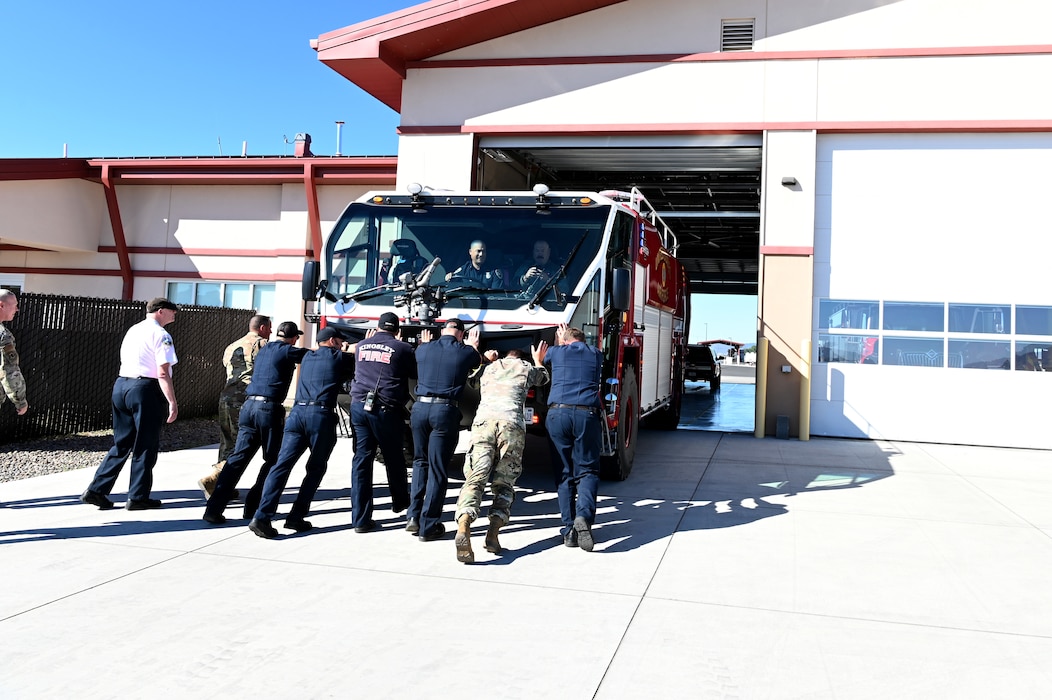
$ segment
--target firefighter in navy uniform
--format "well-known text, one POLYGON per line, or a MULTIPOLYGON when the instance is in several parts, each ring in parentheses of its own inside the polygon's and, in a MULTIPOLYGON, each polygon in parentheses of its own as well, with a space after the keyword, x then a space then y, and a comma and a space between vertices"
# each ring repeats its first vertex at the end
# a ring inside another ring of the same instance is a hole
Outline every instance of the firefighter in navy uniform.
POLYGON ((238 481, 257 452, 262 446, 264 460, 257 477, 245 500, 243 516, 247 519, 253 517, 260 501, 266 478, 278 458, 282 442, 286 414, 283 403, 288 393, 296 367, 307 353, 308 349, 295 346, 303 333, 294 322, 288 321, 278 325, 277 336, 281 341, 264 345, 255 357, 253 375, 247 388, 245 402, 240 412, 236 445, 220 472, 213 491, 208 499, 203 519, 211 524, 221 524, 225 522, 224 510, 233 498, 238 481))
POLYGON ((383 455, 394 513, 403 512, 409 506, 408 475, 402 444, 406 401, 408 397, 408 379, 417 377, 417 365, 413 346, 397 338, 399 319, 393 312, 381 314, 376 330, 369 333, 356 347, 355 374, 351 389, 351 419, 355 442, 352 464, 351 500, 352 504, 352 525, 357 533, 364 533, 376 528, 373 518, 373 464, 378 447, 383 455))
POLYGON ((277 536, 277 531, 271 524, 292 469, 305 451, 310 450, 304 478, 295 501, 284 523, 284 527, 299 532, 310 530, 312 526, 305 518, 327 468, 328 459, 336 443, 338 418, 335 413, 338 395, 353 365, 352 348, 335 328, 327 327, 317 332, 317 349, 307 353, 302 360, 294 405, 288 417, 278 459, 266 478, 259 506, 248 528, 258 536, 269 539, 277 536))
POLYGON ((418 535, 421 541, 438 540, 444 533, 441 516, 448 483, 448 467, 458 443, 460 418, 459 399, 470 373, 483 362, 478 350, 479 330, 473 328, 464 343, 464 323, 457 318, 446 321, 438 339, 433 341, 431 331, 424 331, 416 353, 418 369, 417 400, 412 409, 411 424, 414 442, 414 457, 411 496, 406 531, 418 535))
POLYGON ((504 274, 501 268, 486 265, 487 252, 486 243, 478 239, 470 243, 468 261, 446 275, 446 281, 468 282, 471 286, 478 286, 489 289, 503 289, 505 285, 504 274))
POLYGON ((546 426, 553 449, 553 460, 561 518, 563 539, 566 546, 592 551, 594 544, 591 528, 594 523, 599 476, 599 464, 602 441, 602 408, 600 393, 603 358, 600 350, 586 344, 581 330, 561 324, 556 335, 557 346, 548 350, 543 362, 551 369, 551 384, 546 426))

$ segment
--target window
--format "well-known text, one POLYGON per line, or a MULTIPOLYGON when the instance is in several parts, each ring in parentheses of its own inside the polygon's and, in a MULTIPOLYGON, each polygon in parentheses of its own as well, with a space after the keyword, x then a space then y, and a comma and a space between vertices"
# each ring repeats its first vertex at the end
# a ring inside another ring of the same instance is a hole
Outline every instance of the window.
POLYGON ((816 362, 995 370, 1052 371, 1052 343, 1042 339, 1052 335, 1052 306, 997 304, 885 301, 841 299, 818 299, 816 362))
POLYGON ((167 286, 167 298, 178 304, 245 309, 254 309, 263 314, 272 315, 275 295, 275 284, 209 282, 169 282, 167 286))
POLYGON ((1046 306, 1016 306, 1016 333, 1023 335, 1052 336, 1052 307, 1046 306))
POLYGON ((884 302, 884 328, 888 330, 905 331, 940 332, 944 331, 944 316, 945 304, 939 303, 884 302))
POLYGON ((1011 334, 1011 324, 1010 305, 990 305, 956 304, 950 303, 949 308, 949 331, 959 333, 1011 334))
POLYGON ((872 301, 835 300, 820 300, 818 325, 818 329, 868 329, 875 330, 880 327, 880 319, 879 302, 872 301))

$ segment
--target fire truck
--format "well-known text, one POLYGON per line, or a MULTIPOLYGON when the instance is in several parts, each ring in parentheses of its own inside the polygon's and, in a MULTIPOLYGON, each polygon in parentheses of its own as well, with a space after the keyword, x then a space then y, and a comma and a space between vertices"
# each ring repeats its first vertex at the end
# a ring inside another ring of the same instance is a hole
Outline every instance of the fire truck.
MULTIPOLYGON (((560 323, 581 329, 588 343, 601 349, 604 357, 602 399, 605 410, 601 467, 602 478, 622 480, 631 472, 640 424, 661 429, 677 428, 683 389, 686 335, 689 324, 688 281, 676 254, 676 238, 639 191, 554 192, 539 184, 530 192, 430 192, 411 184, 405 193, 371 192, 348 205, 327 237, 321 255, 304 265, 303 292, 308 321, 336 327, 352 340, 363 338, 385 311, 400 316, 403 339, 417 343, 421 331, 459 317, 468 329, 480 328, 482 350, 520 349, 528 358, 531 347, 543 340, 552 346, 560 323), (545 241, 551 250, 546 273, 526 280, 517 272, 531 265, 536 242, 545 241), (484 275, 462 276, 470 248, 485 245, 484 275)), ((543 432, 548 386, 531 393, 525 409, 529 431, 543 432)), ((464 427, 470 427, 479 396, 466 389, 461 401, 464 427)))

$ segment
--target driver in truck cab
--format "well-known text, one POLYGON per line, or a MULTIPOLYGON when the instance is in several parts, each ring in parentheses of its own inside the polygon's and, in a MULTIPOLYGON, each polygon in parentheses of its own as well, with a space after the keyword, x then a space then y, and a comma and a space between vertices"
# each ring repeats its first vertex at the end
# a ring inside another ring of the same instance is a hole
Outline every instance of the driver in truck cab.
POLYGON ((476 240, 471 242, 468 253, 468 261, 446 275, 446 281, 460 282, 472 286, 477 286, 489 289, 504 289, 504 272, 499 268, 490 267, 485 265, 487 248, 485 243, 481 240, 476 240))

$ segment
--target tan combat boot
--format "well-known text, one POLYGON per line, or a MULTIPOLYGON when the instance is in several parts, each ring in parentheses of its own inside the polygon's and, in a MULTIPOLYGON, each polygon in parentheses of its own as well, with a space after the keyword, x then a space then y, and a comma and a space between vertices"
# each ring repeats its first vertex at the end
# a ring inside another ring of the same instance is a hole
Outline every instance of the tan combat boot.
POLYGON ((457 522, 457 532, 455 538, 455 543, 457 555, 457 560, 463 563, 474 563, 474 555, 471 544, 470 537, 470 530, 472 519, 469 514, 466 513, 461 515, 457 522))
POLYGON ((486 534, 485 541, 485 550, 498 555, 502 550, 498 537, 499 531, 502 526, 501 519, 491 516, 489 527, 486 534))
POLYGON ((200 479, 197 483, 207 499, 211 497, 215 489, 219 475, 226 463, 225 460, 214 465, 212 473, 200 479))

